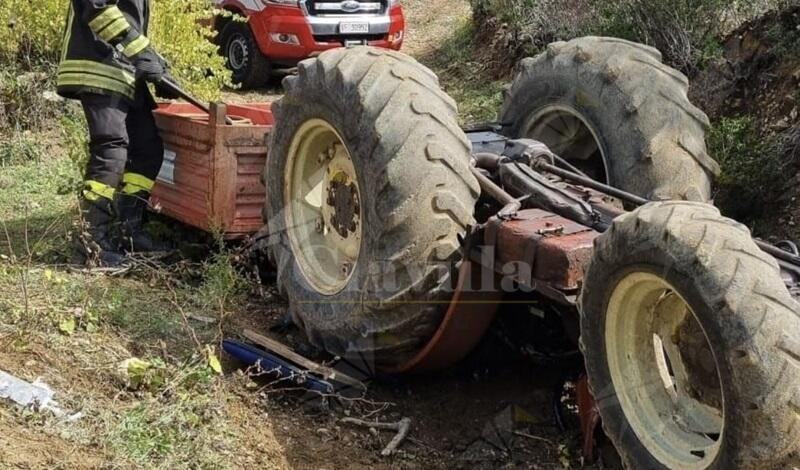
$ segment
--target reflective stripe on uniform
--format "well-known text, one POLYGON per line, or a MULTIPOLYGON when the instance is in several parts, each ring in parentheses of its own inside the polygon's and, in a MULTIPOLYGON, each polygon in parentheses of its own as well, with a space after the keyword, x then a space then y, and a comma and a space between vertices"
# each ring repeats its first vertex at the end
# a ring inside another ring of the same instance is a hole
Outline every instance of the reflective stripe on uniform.
POLYGON ((68 53, 70 41, 71 37, 74 18, 74 11, 71 3, 70 3, 68 12, 66 25, 63 39, 62 44, 61 59, 62 63, 66 58, 68 53))
POLYGON ((60 64, 57 76, 57 86, 84 86, 112 91, 133 99, 135 92, 135 77, 124 69, 97 62, 82 60, 66 60, 60 64))
POLYGON ((118 82, 94 75, 82 73, 67 73, 58 75, 56 86, 59 87, 71 87, 71 86, 84 88, 105 90, 118 93, 132 100, 135 98, 135 90, 118 82))
POLYGON ((86 60, 66 60, 59 65, 58 73, 67 72, 84 72, 103 76, 115 80, 132 87, 135 85, 136 80, 134 75, 120 67, 113 66, 98 62, 86 60))
POLYGON ((91 201, 96 201, 102 198, 113 200, 116 191, 115 188, 101 182, 92 180, 86 180, 84 187, 83 194, 85 198, 91 201))
POLYGON ((109 25, 96 33, 103 41, 110 42, 114 38, 130 29, 130 25, 124 17, 119 19, 115 20, 109 25))
POLYGON ((123 49, 122 52, 126 57, 130 58, 138 54, 150 45, 149 39, 145 35, 140 35, 127 44, 123 49))
POLYGON ((126 172, 123 176, 122 180, 124 185, 121 191, 125 194, 135 194, 139 192, 151 192, 155 183, 155 181, 140 174, 126 172))
POLYGON ((110 6, 104 10, 89 22, 89 27, 96 33, 109 25, 116 20, 121 19, 125 20, 124 16, 121 11, 117 6, 110 6))

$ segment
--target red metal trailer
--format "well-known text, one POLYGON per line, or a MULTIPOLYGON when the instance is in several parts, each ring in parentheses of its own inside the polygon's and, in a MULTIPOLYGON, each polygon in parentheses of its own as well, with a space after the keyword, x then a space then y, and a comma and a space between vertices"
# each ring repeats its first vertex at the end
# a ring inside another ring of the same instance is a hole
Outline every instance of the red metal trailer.
POLYGON ((242 238, 263 228, 262 210, 265 199, 265 188, 261 180, 268 149, 268 137, 274 123, 270 103, 239 105, 214 104, 210 118, 201 110, 189 104, 173 103, 161 105, 155 112, 156 122, 165 144, 165 159, 152 196, 152 204, 159 212, 194 227, 210 232, 221 233, 228 239, 242 238), (232 119, 236 125, 225 125, 226 116, 232 119))

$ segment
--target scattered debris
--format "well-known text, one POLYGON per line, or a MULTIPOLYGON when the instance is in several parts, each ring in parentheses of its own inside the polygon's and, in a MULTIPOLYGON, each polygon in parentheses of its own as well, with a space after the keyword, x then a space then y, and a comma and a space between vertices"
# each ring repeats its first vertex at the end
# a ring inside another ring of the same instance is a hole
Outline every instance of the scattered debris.
POLYGON ((553 446, 557 445, 550 439, 545 438, 518 431, 513 431, 513 434, 517 436, 537 441, 542 442, 549 445, 553 446))
POLYGON ((228 354, 245 364, 257 367, 257 376, 269 376, 281 381, 286 381, 300 386, 311 392, 326 396, 334 394, 336 389, 333 384, 313 374, 309 371, 287 361, 274 354, 234 340, 224 340, 222 349, 228 354))
POLYGON ((328 381, 335 382, 354 389, 362 391, 366 391, 366 386, 363 382, 334 369, 315 362, 297 353, 282 343, 266 337, 250 330, 246 330, 244 333, 245 338, 273 353, 279 357, 304 368, 308 371, 319 376, 328 381))
POLYGON ((69 266, 67 269, 68 272, 74 274, 79 274, 100 276, 113 277, 122 276, 131 271, 131 266, 125 266, 117 268, 99 268, 83 267, 69 266))
MULTIPOLYGON (((0 371, 0 398, 11 400, 19 406, 37 411, 48 411, 58 417, 65 417, 66 413, 59 407, 57 402, 53 399, 54 393, 47 384, 38 379, 32 383, 23 380, 2 371, 0 371)), ((83 417, 82 413, 76 413, 67 417, 67 421, 74 421, 83 417)))
POLYGON ((213 317, 190 312, 185 316, 189 319, 205 324, 214 324, 218 322, 218 319, 213 317))
POLYGON ((340 421, 343 423, 355 425, 369 428, 370 432, 375 432, 372 430, 385 430, 394 431, 397 433, 394 437, 381 452, 381 456, 390 456, 394 454, 399 446, 408 435, 410 431, 411 419, 404 416, 400 421, 392 423, 371 422, 353 418, 344 418, 340 421))

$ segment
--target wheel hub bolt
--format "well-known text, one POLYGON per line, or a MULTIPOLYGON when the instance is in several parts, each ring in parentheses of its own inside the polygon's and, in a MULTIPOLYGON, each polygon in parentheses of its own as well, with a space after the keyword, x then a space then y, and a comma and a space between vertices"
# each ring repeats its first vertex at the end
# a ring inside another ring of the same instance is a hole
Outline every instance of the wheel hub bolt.
POLYGON ((349 274, 352 269, 353 265, 350 263, 343 263, 341 271, 342 271, 342 273, 345 277, 349 274))

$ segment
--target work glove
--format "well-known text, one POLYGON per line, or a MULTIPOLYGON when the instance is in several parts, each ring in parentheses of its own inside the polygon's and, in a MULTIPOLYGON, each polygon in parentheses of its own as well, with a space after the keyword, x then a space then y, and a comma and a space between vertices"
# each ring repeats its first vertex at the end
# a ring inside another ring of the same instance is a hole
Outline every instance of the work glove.
POLYGON ((135 56, 132 61, 135 68, 136 79, 142 79, 148 82, 156 84, 160 82, 166 73, 166 63, 157 53, 150 48, 148 48, 135 56))
POLYGON ((154 89, 156 97, 167 100, 174 100, 182 97, 172 89, 172 87, 166 85, 165 82, 169 82, 174 84, 178 82, 167 72, 161 77, 163 78, 159 81, 154 83, 154 89))

